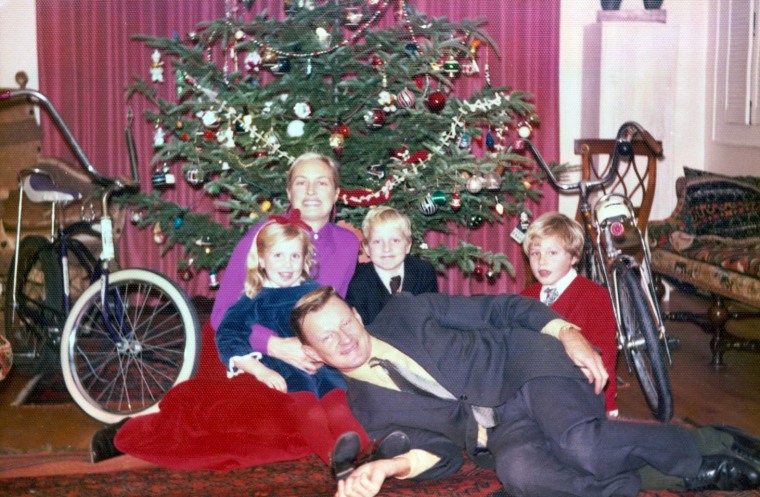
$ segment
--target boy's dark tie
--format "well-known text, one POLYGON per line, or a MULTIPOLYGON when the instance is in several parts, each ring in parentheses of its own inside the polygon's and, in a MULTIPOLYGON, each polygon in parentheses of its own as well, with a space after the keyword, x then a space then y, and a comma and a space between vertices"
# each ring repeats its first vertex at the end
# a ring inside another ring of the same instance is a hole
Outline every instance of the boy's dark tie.
POLYGON ((393 276, 390 280, 390 286, 391 294, 393 294, 398 293, 401 287, 401 277, 402 276, 398 275, 397 276, 393 276))

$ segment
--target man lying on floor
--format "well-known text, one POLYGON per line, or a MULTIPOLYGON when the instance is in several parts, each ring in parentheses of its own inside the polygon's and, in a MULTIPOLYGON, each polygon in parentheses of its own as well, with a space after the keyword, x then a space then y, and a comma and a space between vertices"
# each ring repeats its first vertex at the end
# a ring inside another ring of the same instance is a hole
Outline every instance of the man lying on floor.
POLYGON ((399 456, 362 465, 338 483, 337 497, 376 496, 387 478, 436 479, 453 474, 461 466, 463 449, 478 464, 494 469, 504 488, 513 496, 635 496, 642 487, 735 490, 759 487, 758 465, 760 449, 757 439, 738 433, 734 436, 718 427, 690 430, 680 426, 607 420, 601 392, 608 378, 600 357, 578 330, 537 300, 511 295, 469 297, 434 294, 394 296, 366 330, 358 314, 328 286, 302 296, 291 313, 291 328, 302 341, 306 355, 337 368, 346 377, 350 407, 372 438, 380 438, 400 429, 408 435, 412 449, 399 456))

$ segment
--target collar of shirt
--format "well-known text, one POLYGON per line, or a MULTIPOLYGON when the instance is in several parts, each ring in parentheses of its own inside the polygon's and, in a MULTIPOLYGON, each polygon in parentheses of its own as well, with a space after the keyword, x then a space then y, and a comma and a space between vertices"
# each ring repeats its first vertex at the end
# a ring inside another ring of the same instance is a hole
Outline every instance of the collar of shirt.
MULTIPOLYGON (((264 278, 264 280, 262 286, 266 288, 282 288, 272 283, 268 278, 264 278)), ((294 287, 299 286, 305 281, 305 278, 301 277, 293 283, 290 287, 294 287)))
POLYGON ((376 266, 374 266, 375 271, 387 290, 391 293, 390 282, 391 278, 395 276, 401 276, 401 288, 403 288, 404 272, 404 264, 402 264, 399 271, 392 273, 376 266))
MULTIPOLYGON (((371 351, 370 358, 373 357, 390 360, 422 377, 424 377, 432 381, 437 381, 415 361, 401 351, 386 342, 374 337, 370 337, 371 345, 371 351)), ((348 377, 357 380, 366 382, 374 385, 398 391, 400 390, 396 385, 389 377, 383 368, 378 366, 371 367, 368 360, 365 364, 348 373, 343 373, 348 377)))
POLYGON ((541 296, 545 288, 550 287, 556 288, 559 297, 567 289, 572 282, 577 276, 577 271, 573 268, 571 268, 566 275, 561 278, 553 285, 543 285, 541 289, 541 296))

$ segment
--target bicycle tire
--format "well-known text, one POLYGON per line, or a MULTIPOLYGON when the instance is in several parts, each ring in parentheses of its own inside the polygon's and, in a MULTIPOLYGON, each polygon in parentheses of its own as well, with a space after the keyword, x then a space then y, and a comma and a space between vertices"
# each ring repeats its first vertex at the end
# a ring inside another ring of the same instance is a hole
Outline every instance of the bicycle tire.
POLYGON ((65 313, 63 301, 62 269, 54 245, 45 237, 31 234, 20 241, 18 251, 18 278, 15 277, 14 264, 12 259, 7 275, 6 286, 7 292, 4 305, 6 338, 10 341, 14 356, 14 368, 25 376, 34 376, 45 371, 53 370, 58 367, 57 345, 53 337, 59 334, 65 320, 65 313), (16 309, 14 309, 14 290, 16 294, 16 309))
POLYGON ((671 387, 665 359, 666 355, 652 307, 647 299, 638 266, 630 261, 619 259, 614 262, 612 268, 617 297, 617 305, 620 318, 621 332, 625 334, 627 351, 623 351, 630 355, 645 398, 655 418, 663 422, 669 421, 673 415, 673 404, 671 387))
POLYGON ((200 325, 198 317, 186 293, 175 283, 159 273, 143 269, 124 269, 112 273, 109 280, 106 311, 112 323, 122 323, 118 335, 121 340, 114 340, 106 328, 100 294, 103 282, 99 280, 86 289, 73 307, 64 327, 61 344, 61 362, 66 386, 74 401, 90 416, 104 423, 113 424, 129 416, 157 411, 159 401, 171 387, 194 376, 200 352, 200 325))

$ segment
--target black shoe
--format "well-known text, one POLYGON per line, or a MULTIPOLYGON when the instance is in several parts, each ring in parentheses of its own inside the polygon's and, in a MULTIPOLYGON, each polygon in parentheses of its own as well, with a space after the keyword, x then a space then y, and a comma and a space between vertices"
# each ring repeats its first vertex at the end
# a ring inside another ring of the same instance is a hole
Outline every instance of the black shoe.
POLYGON ((336 480, 346 479, 354 469, 354 461, 359 452, 361 444, 359 436, 356 432, 346 432, 339 437, 330 456, 330 464, 332 472, 336 480))
POLYGON ((754 467, 736 456, 725 454, 703 456, 698 474, 692 478, 684 478, 685 487, 689 490, 699 491, 704 490, 716 490, 733 491, 753 489, 760 486, 760 475, 754 467))
POLYGON ((711 427, 716 430, 730 434, 733 437, 734 441, 730 449, 733 452, 755 464, 760 466, 760 438, 755 437, 737 428, 726 425, 716 425, 711 427))
POLYGON ((129 418, 125 418, 116 424, 109 425, 95 432, 91 440, 90 448, 91 460, 94 463, 100 462, 124 454, 116 448, 114 442, 115 437, 118 431, 129 418))
POLYGON ((407 435, 401 431, 394 431, 378 441, 372 443, 362 451, 355 461, 354 466, 357 467, 369 462, 384 459, 390 459, 398 455, 408 452, 410 449, 410 441, 407 435))

